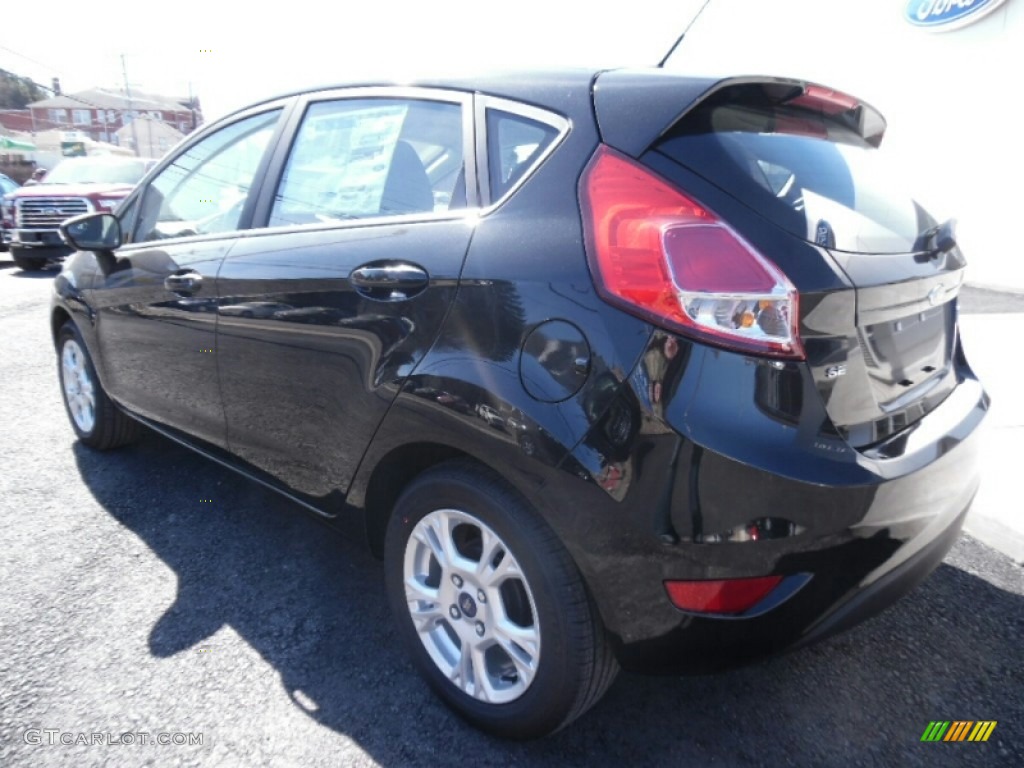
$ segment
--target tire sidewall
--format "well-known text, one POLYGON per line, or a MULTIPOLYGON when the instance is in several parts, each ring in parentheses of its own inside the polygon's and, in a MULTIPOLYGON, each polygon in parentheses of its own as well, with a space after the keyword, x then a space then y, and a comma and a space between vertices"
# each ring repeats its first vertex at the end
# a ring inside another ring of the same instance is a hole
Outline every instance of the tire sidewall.
POLYGON ((17 267, 24 271, 39 271, 45 268, 48 260, 47 256, 35 256, 31 255, 31 251, 19 248, 10 248, 9 251, 12 259, 17 267))
POLYGON ((417 668, 441 699, 476 726, 506 738, 532 738, 549 733, 561 725, 573 707, 582 681, 579 649, 573 647, 569 613, 562 607, 585 598, 579 578, 566 578, 565 565, 540 556, 533 532, 537 530, 535 515, 524 501, 510 493, 490 494, 491 482, 475 486, 459 474, 434 471, 414 482, 400 497, 389 524, 385 546, 385 569, 388 597, 400 632, 417 668), (541 638, 540 663, 531 685, 517 700, 503 704, 486 704, 467 694, 450 682, 429 656, 410 617, 404 591, 405 548, 413 529, 428 513, 441 509, 456 509, 477 519, 498 534, 517 561, 533 595, 541 638))

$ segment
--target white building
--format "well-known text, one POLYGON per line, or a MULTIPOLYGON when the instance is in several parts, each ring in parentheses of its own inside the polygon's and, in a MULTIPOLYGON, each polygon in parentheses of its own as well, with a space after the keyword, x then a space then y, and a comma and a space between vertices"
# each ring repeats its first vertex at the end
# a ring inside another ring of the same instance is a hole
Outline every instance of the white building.
POLYGON ((874 105, 887 117, 889 127, 882 147, 893 151, 909 176, 918 199, 940 218, 956 217, 960 225, 958 238, 969 260, 967 280, 976 284, 1024 290, 1024 248, 1015 230, 1021 213, 1019 184, 1024 177, 1024 153, 1015 140, 1021 124, 1020 78, 1024 73, 1024 0, 754 0, 712 0, 666 67, 694 73, 767 74, 800 77, 844 90, 874 105), (973 22, 933 31, 912 24, 907 15, 973 10, 973 22))
POLYGON ((149 117, 139 117, 115 131, 114 135, 119 146, 123 147, 134 148, 134 143, 138 141, 138 156, 145 158, 160 158, 185 136, 182 132, 160 120, 149 117))

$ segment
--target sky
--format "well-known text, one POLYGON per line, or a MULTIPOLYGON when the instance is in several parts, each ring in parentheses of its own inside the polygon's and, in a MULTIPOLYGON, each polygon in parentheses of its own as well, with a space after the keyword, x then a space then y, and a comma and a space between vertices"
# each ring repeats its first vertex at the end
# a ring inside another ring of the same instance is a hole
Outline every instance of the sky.
POLYGON ((49 85, 52 77, 60 77, 64 91, 123 86, 122 55, 131 88, 176 96, 192 92, 200 97, 207 119, 271 95, 301 87, 371 77, 413 77, 425 74, 557 65, 643 65, 658 62, 704 0, 635 0, 628 5, 605 6, 520 0, 510 4, 460 0, 370 2, 349 4, 289 0, 275 12, 239 11, 241 4, 190 0, 168 3, 115 4, 117 11, 100 10, 66 0, 50 0, 45 4, 47 21, 40 23, 38 3, 6 0, 0 13, 0 67, 49 85))
POLYGON ((462 0, 387 0, 345 4, 289 0, 267 12, 249 5, 212 0, 123 4, 111 10, 63 0, 0 0, 0 67, 46 84, 60 76, 64 91, 123 86, 122 55, 132 89, 175 96, 199 95, 206 121, 264 98, 309 86, 367 80, 421 79, 432 74, 563 65, 597 66, 650 65, 659 61, 698 12, 699 16, 668 68, 700 75, 765 74, 806 78, 851 93, 880 109, 890 123, 883 146, 913 184, 919 199, 938 216, 958 215, 965 240, 977 242, 978 264, 991 263, 994 282, 1012 266, 1024 288, 1024 259, 996 259, 1006 249, 1008 223, 1018 218, 1016 196, 1004 194, 1005 179, 1024 179, 1024 153, 1016 152, 1019 105, 1017 79, 1024 68, 1024 0, 1006 0, 986 19, 954 32, 931 33, 905 23, 909 0, 637 0, 612 4, 523 0, 508 3, 462 0))

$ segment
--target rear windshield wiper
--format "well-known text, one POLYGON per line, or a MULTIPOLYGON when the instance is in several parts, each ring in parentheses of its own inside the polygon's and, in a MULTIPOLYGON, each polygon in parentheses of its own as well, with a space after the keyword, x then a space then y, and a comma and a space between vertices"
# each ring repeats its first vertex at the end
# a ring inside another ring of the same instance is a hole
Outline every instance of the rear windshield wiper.
POLYGON ((920 234, 915 245, 915 250, 926 252, 929 257, 934 257, 950 251, 957 246, 956 236, 957 220, 952 218, 945 222, 931 227, 920 234))

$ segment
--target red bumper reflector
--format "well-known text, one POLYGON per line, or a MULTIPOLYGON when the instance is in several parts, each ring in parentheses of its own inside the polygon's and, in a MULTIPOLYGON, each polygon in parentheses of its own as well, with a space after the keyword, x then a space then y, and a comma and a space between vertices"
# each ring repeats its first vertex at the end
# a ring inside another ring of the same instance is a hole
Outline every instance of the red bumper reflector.
POLYGON ((665 586, 671 601, 677 608, 688 611, 704 613, 729 614, 743 613, 757 604, 775 588, 783 579, 782 575, 753 578, 704 581, 666 581, 665 586))

